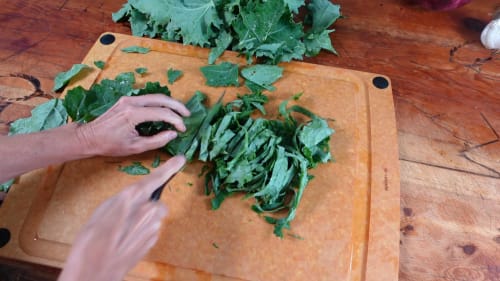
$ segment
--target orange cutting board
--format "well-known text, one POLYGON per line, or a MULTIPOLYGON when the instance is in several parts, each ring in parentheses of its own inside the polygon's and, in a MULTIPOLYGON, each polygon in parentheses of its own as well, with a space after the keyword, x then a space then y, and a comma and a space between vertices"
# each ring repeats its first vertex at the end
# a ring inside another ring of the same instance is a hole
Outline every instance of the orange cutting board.
MULTIPOLYGON (((209 198, 203 194, 203 179, 198 177, 202 165, 196 162, 191 164, 171 181, 160 199, 169 206, 170 214, 164 221, 159 241, 144 259, 127 276, 127 280, 289 280, 370 280, 396 281, 398 276, 399 234, 399 173, 397 135, 391 88, 388 78, 380 75, 299 62, 283 63, 284 77, 275 83, 277 91, 267 93, 271 100, 266 107, 269 118, 277 118, 277 104, 299 92, 304 93, 298 102, 319 115, 334 120, 330 123, 336 132, 331 139, 331 150, 336 162, 321 165, 310 172, 315 176, 307 188, 290 231, 281 240, 273 234, 273 227, 251 210, 252 200, 236 196, 225 201, 217 212, 210 210, 209 198)), ((148 167, 158 151, 122 158, 101 157, 71 162, 35 171, 20 177, 0 209, 0 226, 11 233, 10 241, 0 249, 0 256, 55 266, 62 266, 76 234, 99 204, 139 178, 118 171, 118 166, 141 160, 148 167)), ((166 72, 170 68, 182 70, 184 75, 172 85, 168 85, 174 98, 187 102, 196 89, 206 93, 211 104, 225 91, 225 102, 235 99, 237 93, 247 93, 246 87, 211 88, 207 86, 199 68, 207 64, 208 50, 179 44, 118 34, 104 34, 90 50, 83 63, 93 66, 94 61, 103 60, 106 64, 103 70, 96 68, 75 78, 67 88, 79 85, 87 88, 104 78, 113 78, 119 73, 145 67, 149 70, 144 76, 136 75, 140 87, 147 81, 158 81, 167 86, 166 72), (150 48, 151 52, 144 54, 132 54, 121 52, 122 48, 136 45, 150 48)), ((245 66, 245 60, 231 52, 226 52, 218 61, 230 61, 245 66)))

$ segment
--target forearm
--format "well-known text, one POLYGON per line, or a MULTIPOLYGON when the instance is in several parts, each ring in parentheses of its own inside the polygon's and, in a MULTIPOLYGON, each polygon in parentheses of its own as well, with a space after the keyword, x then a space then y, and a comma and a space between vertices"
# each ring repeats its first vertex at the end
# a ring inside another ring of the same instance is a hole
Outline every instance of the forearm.
POLYGON ((56 164, 77 159, 85 158, 93 156, 92 152, 81 144, 78 127, 77 123, 72 123, 58 128, 37 133, 22 135, 0 137, 0 168, 0 183, 26 172, 39 168, 45 167, 52 164, 56 164))
POLYGON ((0 137, 0 183, 4 182, 25 172, 53 164, 100 155, 105 156, 122 156, 140 153, 145 151, 162 147, 178 135, 175 131, 165 131, 149 137, 140 137, 135 127, 141 123, 149 121, 162 121, 173 125, 177 130, 182 131, 186 129, 181 116, 187 117, 191 112, 180 102, 161 94, 151 94, 137 97, 123 97, 108 111, 90 123, 80 125, 73 123, 54 129, 37 133, 4 137, 0 137))

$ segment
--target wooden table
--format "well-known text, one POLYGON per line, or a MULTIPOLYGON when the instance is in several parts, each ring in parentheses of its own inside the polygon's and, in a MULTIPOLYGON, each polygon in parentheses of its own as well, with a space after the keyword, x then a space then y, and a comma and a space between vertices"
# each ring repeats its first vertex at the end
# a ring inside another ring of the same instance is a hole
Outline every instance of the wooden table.
MULTIPOLYGON (((309 62, 385 74, 392 79, 398 126, 401 174, 401 239, 400 280, 500 280, 500 53, 484 49, 478 41, 481 29, 490 19, 498 3, 494 1, 476 0, 466 6, 450 12, 431 12, 400 0, 373 1, 343 0, 340 3, 347 18, 339 21, 333 34, 334 44, 341 56, 323 53, 309 62)), ((0 133, 7 134, 9 122, 28 115, 32 106, 55 94, 51 92, 54 77, 58 72, 68 70, 72 64, 80 62, 99 35, 106 31, 130 33, 128 26, 112 23, 110 13, 119 9, 125 1, 56 0, 28 1, 3 1, 0 10, 0 133)))

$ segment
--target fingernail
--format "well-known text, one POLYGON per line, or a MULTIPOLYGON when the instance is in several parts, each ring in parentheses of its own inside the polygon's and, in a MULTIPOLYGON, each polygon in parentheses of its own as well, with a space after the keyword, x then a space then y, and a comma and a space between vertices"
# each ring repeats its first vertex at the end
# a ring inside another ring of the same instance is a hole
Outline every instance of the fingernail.
POLYGON ((177 136, 178 135, 176 131, 169 131, 169 133, 167 135, 168 140, 171 140, 176 138, 177 136))

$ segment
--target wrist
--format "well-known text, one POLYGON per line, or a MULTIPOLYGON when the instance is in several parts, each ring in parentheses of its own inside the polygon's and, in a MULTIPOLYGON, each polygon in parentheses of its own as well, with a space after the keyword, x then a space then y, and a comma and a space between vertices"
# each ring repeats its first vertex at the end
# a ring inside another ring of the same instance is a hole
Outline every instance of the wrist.
POLYGON ((95 142, 95 135, 92 128, 89 124, 70 123, 68 125, 71 132, 71 142, 75 144, 75 148, 80 154, 80 158, 87 158, 96 156, 101 155, 95 142))

